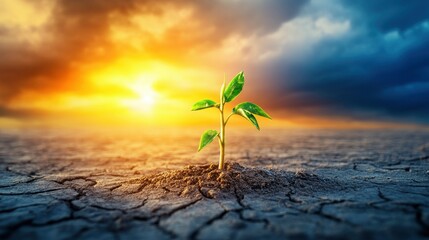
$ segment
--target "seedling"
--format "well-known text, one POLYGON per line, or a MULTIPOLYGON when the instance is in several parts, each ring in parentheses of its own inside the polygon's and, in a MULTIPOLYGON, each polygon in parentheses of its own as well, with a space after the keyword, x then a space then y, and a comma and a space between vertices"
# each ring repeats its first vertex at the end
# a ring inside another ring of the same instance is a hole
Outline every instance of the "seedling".
POLYGON ((243 72, 240 72, 233 78, 225 89, 225 79, 220 91, 220 103, 216 103, 214 100, 206 99, 197 102, 192 106, 192 111, 194 111, 211 108, 217 108, 220 113, 220 133, 216 130, 207 130, 202 134, 199 145, 198 152, 213 141, 217 137, 218 137, 220 149, 219 164, 219 169, 223 171, 224 165, 225 149, 226 145, 225 136, 225 128, 230 118, 234 115, 239 115, 246 119, 251 123, 260 131, 260 128, 257 120, 254 115, 258 115, 270 119, 272 118, 260 107, 254 103, 246 102, 241 103, 234 107, 232 111, 225 120, 224 110, 225 104, 231 102, 239 95, 243 88, 245 80, 243 72))

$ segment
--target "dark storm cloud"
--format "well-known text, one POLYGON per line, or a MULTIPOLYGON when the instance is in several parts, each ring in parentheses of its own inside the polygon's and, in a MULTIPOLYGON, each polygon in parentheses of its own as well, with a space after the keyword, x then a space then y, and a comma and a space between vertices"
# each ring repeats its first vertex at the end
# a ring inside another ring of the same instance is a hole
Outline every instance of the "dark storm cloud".
POLYGON ((420 22, 428 19, 429 15, 429 5, 428 1, 422 0, 409 0, 405 2, 401 0, 387 0, 365 1, 358 1, 340 0, 344 5, 355 10, 356 15, 355 24, 362 22, 366 23, 373 27, 383 31, 388 31, 397 29, 400 30, 404 30, 411 27, 420 22))
POLYGON ((320 41, 312 47, 310 53, 304 53, 300 56, 289 56, 273 60, 265 67, 271 71, 278 86, 283 86, 278 91, 275 106, 280 109, 285 106, 303 114, 310 114, 322 116, 334 116, 351 117, 355 119, 399 121, 429 124, 429 44, 429 21, 428 7, 426 1, 416 1, 412 0, 403 5, 396 1, 348 1, 344 6, 348 12, 354 13, 349 33, 337 38, 328 38, 320 41))

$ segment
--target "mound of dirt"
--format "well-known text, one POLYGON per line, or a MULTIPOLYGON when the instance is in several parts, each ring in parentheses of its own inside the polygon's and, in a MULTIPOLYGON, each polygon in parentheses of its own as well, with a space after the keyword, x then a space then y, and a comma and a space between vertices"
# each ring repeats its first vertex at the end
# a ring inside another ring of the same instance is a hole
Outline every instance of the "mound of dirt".
POLYGON ((323 189, 333 185, 329 181, 321 179, 316 175, 303 172, 292 173, 283 171, 244 167, 237 163, 227 164, 224 170, 219 170, 216 165, 189 166, 181 170, 176 170, 164 172, 144 177, 140 180, 143 188, 147 190, 156 189, 163 189, 169 192, 174 192, 181 196, 191 196, 202 195, 208 198, 219 198, 226 197, 233 195, 241 197, 245 194, 252 193, 267 194, 275 192, 282 192, 299 191, 303 193, 310 191, 323 189))

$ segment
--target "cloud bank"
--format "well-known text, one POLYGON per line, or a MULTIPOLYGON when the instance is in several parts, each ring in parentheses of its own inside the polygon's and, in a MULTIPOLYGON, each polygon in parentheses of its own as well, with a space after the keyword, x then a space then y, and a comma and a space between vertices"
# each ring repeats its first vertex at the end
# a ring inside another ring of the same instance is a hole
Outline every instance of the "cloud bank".
POLYGON ((235 72, 243 68, 258 86, 249 89, 249 93, 254 94, 258 91, 268 91, 271 98, 263 100, 268 109, 279 114, 293 112, 301 115, 321 117, 334 117, 363 120, 429 124, 429 5, 423 0, 409 0, 405 6, 400 0, 362 1, 328 0, 320 1, 287 0, 283 1, 206 0, 196 1, 184 0, 166 1, 144 0, 125 1, 45 0, 36 2, 23 0, 12 3, 0 3, 0 9, 4 14, 0 21, 0 115, 18 118, 37 114, 37 109, 17 109, 13 104, 16 99, 29 92, 46 93, 65 91, 80 94, 90 91, 91 86, 81 74, 86 66, 101 65, 121 57, 124 53, 131 54, 186 68, 211 67, 235 72), (20 16, 15 18, 7 17, 7 12, 20 16))

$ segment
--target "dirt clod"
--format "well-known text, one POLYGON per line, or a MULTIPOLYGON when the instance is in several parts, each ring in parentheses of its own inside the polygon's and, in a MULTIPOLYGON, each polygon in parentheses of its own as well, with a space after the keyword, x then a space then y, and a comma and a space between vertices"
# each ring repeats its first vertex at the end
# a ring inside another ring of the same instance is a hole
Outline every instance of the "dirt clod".
POLYGON ((293 173, 282 171, 257 168, 248 168, 236 163, 226 164, 225 170, 219 170, 216 165, 211 165, 189 166, 179 170, 169 171, 147 176, 141 179, 140 182, 145 184, 144 188, 148 190, 162 188, 177 189, 180 196, 192 196, 200 194, 208 198, 216 198, 227 197, 233 195, 242 196, 245 194, 254 193, 265 194, 282 191, 286 192, 290 188, 298 188, 305 193, 306 189, 325 188, 332 185, 327 181, 320 179, 316 175, 304 172, 293 173))

